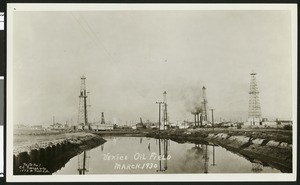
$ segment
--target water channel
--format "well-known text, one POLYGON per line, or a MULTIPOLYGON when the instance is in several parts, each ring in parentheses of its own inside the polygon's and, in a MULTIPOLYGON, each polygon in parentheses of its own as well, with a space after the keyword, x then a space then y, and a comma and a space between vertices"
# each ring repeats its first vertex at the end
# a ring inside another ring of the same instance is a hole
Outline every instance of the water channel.
POLYGON ((162 139, 157 139, 142 137, 108 137, 106 143, 88 151, 83 152, 69 160, 64 166, 53 174, 82 174, 143 174, 168 173, 281 173, 281 171, 269 166, 265 166, 258 162, 252 162, 242 156, 227 150, 219 146, 201 144, 185 143, 181 144, 170 140, 162 139))

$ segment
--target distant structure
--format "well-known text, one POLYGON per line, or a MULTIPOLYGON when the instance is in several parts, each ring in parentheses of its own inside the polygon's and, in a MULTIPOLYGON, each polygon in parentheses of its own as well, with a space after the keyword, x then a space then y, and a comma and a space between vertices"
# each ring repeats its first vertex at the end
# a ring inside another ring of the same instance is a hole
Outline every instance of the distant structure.
POLYGON ((78 128, 81 129, 89 129, 88 121, 87 106, 87 97, 86 84, 85 82, 86 78, 87 77, 83 76, 81 78, 81 83, 79 99, 79 103, 78 120, 78 128))
POLYGON ((104 112, 102 112, 101 115, 101 119, 98 121, 92 124, 90 124, 90 130, 96 131, 107 130, 112 130, 114 129, 114 125, 106 122, 104 116, 104 112))
POLYGON ((102 112, 101 117, 101 123, 99 124, 105 124, 104 112, 102 112))
POLYGON ((203 86, 202 91, 202 95, 203 103, 202 101, 203 106, 202 119, 201 124, 202 122, 203 121, 207 121, 208 116, 207 113, 207 103, 208 103, 206 95, 206 90, 205 86, 203 86))
POLYGON ((164 130, 169 128, 169 119, 168 115, 169 117, 167 110, 167 105, 168 107, 167 100, 167 93, 168 92, 164 91, 163 96, 163 101, 162 112, 163 128, 164 130))
POLYGON ((137 123, 136 125, 136 129, 145 129, 146 127, 143 123, 141 116, 140 119, 140 123, 137 123))
POLYGON ((250 72, 250 83, 249 100, 249 105, 248 120, 248 124, 253 125, 258 125, 262 124, 261 110, 259 98, 259 93, 256 80, 256 73, 252 72, 251 74, 250 72))

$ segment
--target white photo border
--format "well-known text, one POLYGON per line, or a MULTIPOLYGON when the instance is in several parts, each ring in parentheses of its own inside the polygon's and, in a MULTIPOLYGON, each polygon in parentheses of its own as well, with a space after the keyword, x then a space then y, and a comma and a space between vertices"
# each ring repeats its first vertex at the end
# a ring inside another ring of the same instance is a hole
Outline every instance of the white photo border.
POLYGON ((7 182, 125 182, 150 182, 165 181, 176 182, 206 181, 222 182, 226 181, 231 182, 244 181, 296 181, 297 163, 297 82, 297 4, 208 4, 60 4, 30 4, 8 3, 7 6, 7 88, 7 122, 6 127, 7 131, 6 154, 6 178, 7 182), (214 174, 141 174, 124 175, 122 174, 104 175, 87 175, 83 176, 75 175, 25 175, 13 175, 13 102, 13 32, 13 17, 15 11, 106 11, 109 10, 291 10, 292 34, 292 52, 293 100, 293 173, 269 174, 242 174, 238 173, 214 174))

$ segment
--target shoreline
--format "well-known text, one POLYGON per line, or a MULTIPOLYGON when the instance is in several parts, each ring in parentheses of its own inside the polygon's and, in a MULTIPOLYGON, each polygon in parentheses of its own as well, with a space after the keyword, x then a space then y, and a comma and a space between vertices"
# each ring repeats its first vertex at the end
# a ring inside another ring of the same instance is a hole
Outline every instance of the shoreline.
MULTIPOLYGON (((285 173, 292 173, 292 132, 284 130, 258 129, 215 129, 213 132, 211 128, 199 128, 197 129, 177 129, 163 130, 159 131, 146 129, 142 130, 131 130, 95 131, 66 132, 64 133, 41 133, 34 136, 37 142, 29 144, 27 142, 23 141, 14 147, 14 167, 20 166, 24 162, 36 161, 39 163, 43 162, 41 158, 50 160, 54 163, 65 163, 71 158, 86 150, 91 149, 106 142, 106 141, 103 137, 111 136, 120 137, 146 137, 160 139, 169 139, 179 143, 186 143, 188 142, 197 144, 218 145, 234 153, 240 154, 244 157, 252 162, 258 162, 258 163, 276 168, 285 173), (40 139, 45 137, 45 140, 40 139)), ((60 164, 54 168, 50 166, 52 172, 64 164, 60 164)))
POLYGON ((249 160, 258 162, 264 165, 268 165, 276 168, 285 173, 292 173, 292 145, 291 141, 288 137, 282 136, 284 137, 278 136, 283 133, 278 133, 272 136, 264 135, 265 134, 259 135, 262 130, 254 131, 248 131, 252 133, 247 133, 239 131, 220 130, 213 133, 211 129, 189 129, 185 130, 161 131, 160 134, 157 132, 150 132, 145 136, 147 137, 165 139, 169 139, 179 143, 191 142, 192 143, 201 144, 218 145, 232 152, 240 154, 249 160))
POLYGON ((213 132, 212 128, 200 128, 196 129, 184 129, 178 130, 174 129, 157 131, 159 130, 151 130, 147 129, 141 130, 113 131, 104 131, 92 132, 102 137, 108 136, 125 137, 146 137, 160 139, 169 139, 179 143, 184 143, 188 142, 198 144, 218 145, 234 153, 240 154, 248 160, 253 161, 276 168, 285 173, 291 173, 293 169, 292 164, 292 130, 266 129, 226 129, 216 128, 213 132))
POLYGON ((33 143, 30 145, 21 146, 14 148, 14 155, 13 159, 14 169, 14 175, 27 175, 29 174, 33 175, 44 175, 51 174, 55 172, 65 165, 70 159, 86 150, 88 150, 98 146, 106 142, 106 140, 99 136, 91 133, 81 132, 72 132, 70 133, 62 133, 55 136, 57 139, 49 141, 45 141, 33 143))

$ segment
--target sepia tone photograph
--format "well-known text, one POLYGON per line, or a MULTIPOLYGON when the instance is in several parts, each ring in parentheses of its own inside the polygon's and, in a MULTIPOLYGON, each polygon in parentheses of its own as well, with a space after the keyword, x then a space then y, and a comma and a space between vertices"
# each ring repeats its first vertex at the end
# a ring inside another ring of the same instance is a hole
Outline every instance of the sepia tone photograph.
POLYGON ((49 181, 58 180, 67 181, 91 179, 95 181, 116 181, 121 174, 129 180, 144 179, 172 180, 190 175, 194 181, 221 179, 234 180, 248 179, 289 180, 295 178, 296 146, 296 87, 295 32, 296 6, 292 5, 247 6, 243 5, 220 6, 214 5, 104 5, 74 5, 8 4, 8 60, 7 147, 7 177, 8 181, 34 180, 49 181), (240 178, 234 175, 241 174, 240 178))

